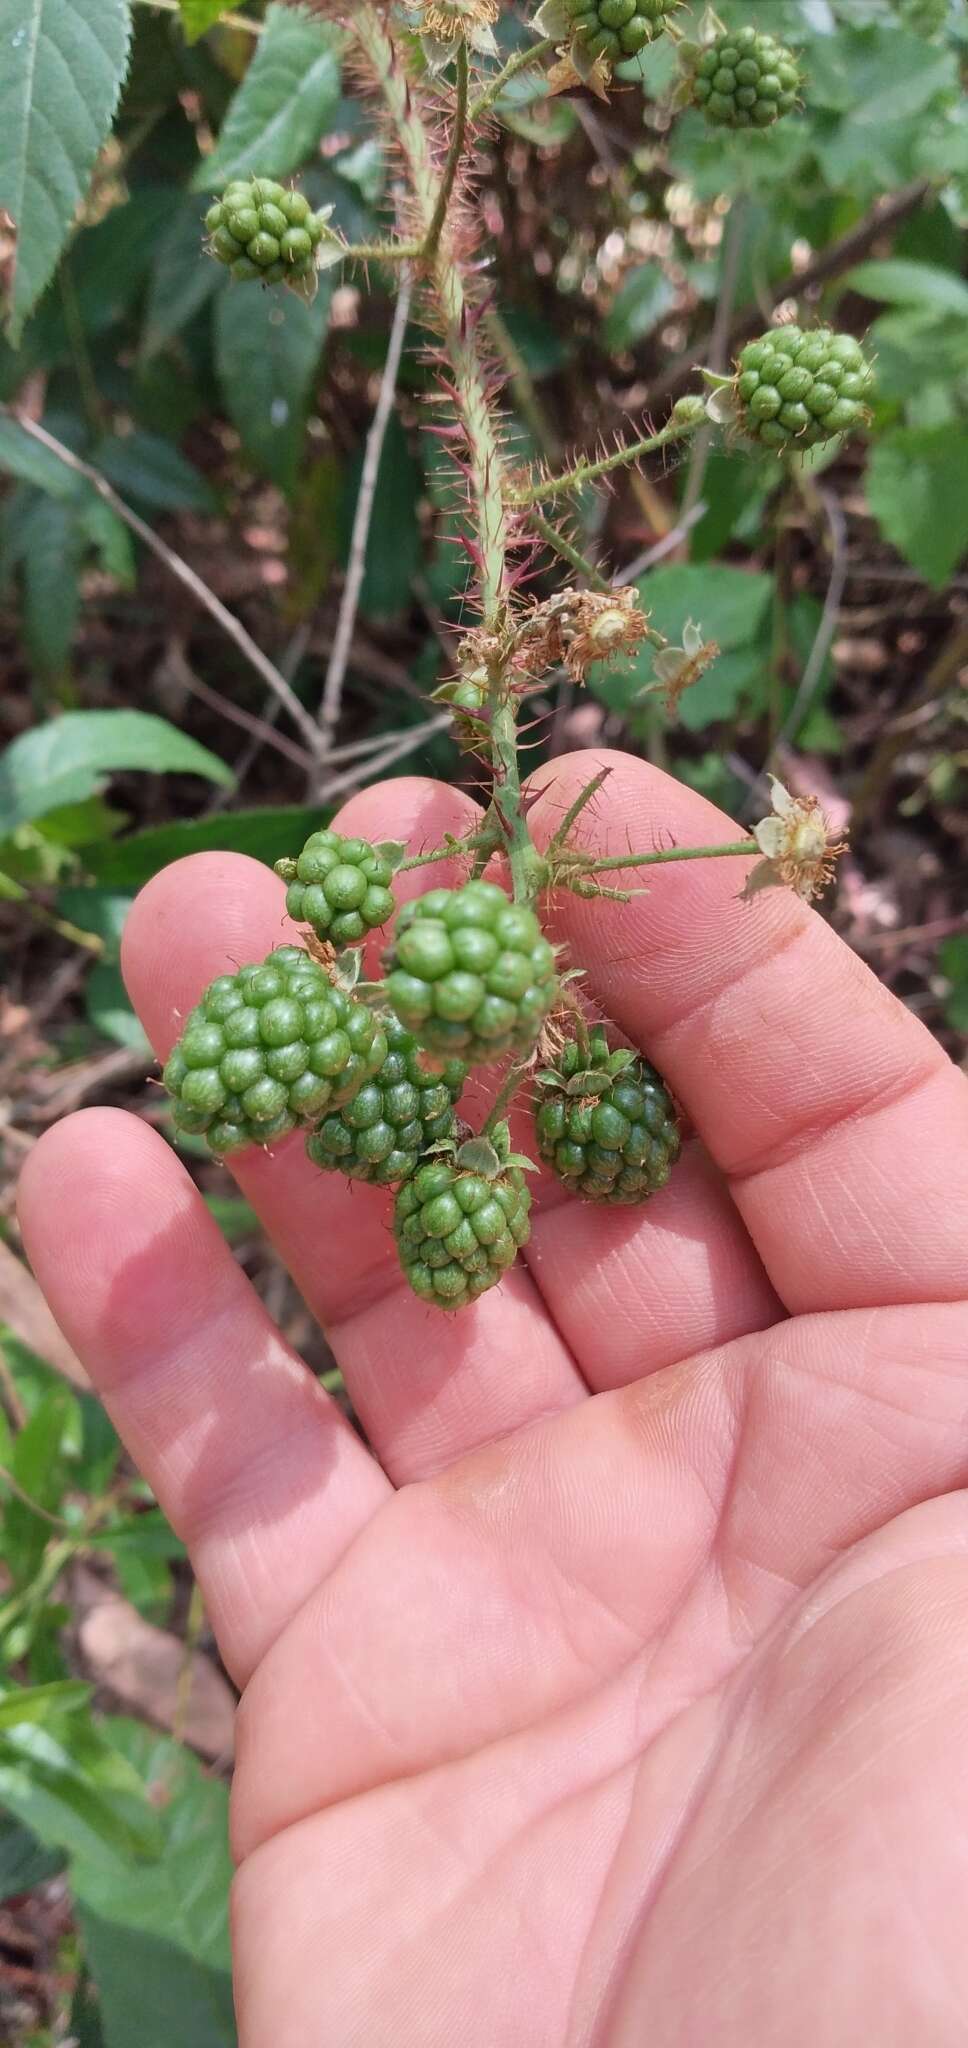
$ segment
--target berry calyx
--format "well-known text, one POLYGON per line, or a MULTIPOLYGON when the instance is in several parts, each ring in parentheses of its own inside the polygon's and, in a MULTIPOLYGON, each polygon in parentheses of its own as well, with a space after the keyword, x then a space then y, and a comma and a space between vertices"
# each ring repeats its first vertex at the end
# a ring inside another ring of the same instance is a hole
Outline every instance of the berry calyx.
POLYGON ((512 903, 504 891, 492 882, 472 881, 457 889, 435 889, 402 907, 391 944, 385 956, 387 999, 401 1022, 414 1033, 420 1044, 437 1053, 457 1053, 470 1062, 491 1061, 510 1051, 528 1053, 554 1001, 557 987, 553 948, 544 937, 534 912, 525 905, 512 903))
POLYGON ((661 1078, 643 1058, 625 1049, 610 1051, 605 1030, 596 1026, 582 1042, 573 1039, 562 1048, 556 1067, 537 1076, 545 1092, 535 1116, 540 1157, 576 1196, 587 1201, 621 1205, 641 1204, 666 1184, 681 1147, 674 1106, 661 1078))
POLYGON ((312 833, 297 858, 277 860, 274 871, 287 883, 286 910, 292 921, 309 925, 318 938, 339 947, 357 944, 391 917, 395 907, 390 885, 394 867, 379 849, 363 839, 346 838, 327 829, 312 833))
POLYGON ((209 253, 229 268, 236 281, 259 279, 266 284, 285 283, 298 288, 314 281, 320 243, 337 240, 327 226, 332 208, 325 208, 315 214, 304 195, 267 178, 234 179, 205 215, 209 253))
POLYGON ((724 30, 702 49, 693 69, 692 97, 712 125, 737 129, 769 126, 795 107, 802 80, 795 55, 774 37, 749 25, 733 30, 724 30))
POLYGON ((866 416, 866 399, 873 386, 873 371, 856 339, 823 327, 807 330, 791 326, 776 328, 746 346, 740 353, 733 389, 740 423, 747 434, 772 448, 809 448, 857 427, 866 416))
POLYGON ((485 1138, 471 1139, 450 1156, 425 1159, 397 1193, 394 1212, 394 1231, 402 1268, 413 1291, 422 1299, 448 1311, 457 1309, 489 1290, 514 1263, 517 1250, 529 1241, 531 1199, 520 1162, 510 1152, 508 1126, 502 1123, 485 1138))
POLYGON ((636 55, 663 33, 681 0, 564 0, 564 9, 570 20, 572 36, 591 58, 604 58, 608 64, 620 63, 636 55))
POLYGON ((281 947, 263 962, 213 980, 193 1012, 163 1071, 164 1084, 174 1099, 174 1123, 179 1130, 204 1136, 211 1151, 220 1157, 253 1144, 263 1145, 320 1116, 329 1106, 347 1103, 385 1060, 387 1043, 380 1021, 372 1012, 333 985, 321 967, 298 947, 281 947))
POLYGON ((451 1136, 454 1126, 454 1111, 467 1075, 463 1061, 449 1059, 439 1073, 428 1073, 422 1064, 416 1040, 391 1014, 381 1020, 389 1049, 379 1070, 361 1087, 351 1102, 330 1112, 307 1139, 306 1149, 311 1160, 322 1169, 339 1171, 348 1178, 381 1185, 395 1185, 411 1177, 427 1149, 451 1136))

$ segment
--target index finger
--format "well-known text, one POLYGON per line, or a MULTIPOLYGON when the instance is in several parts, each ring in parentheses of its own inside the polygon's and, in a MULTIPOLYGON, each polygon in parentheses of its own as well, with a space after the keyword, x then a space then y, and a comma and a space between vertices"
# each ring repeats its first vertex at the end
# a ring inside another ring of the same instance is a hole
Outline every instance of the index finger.
MULTIPOLYGON (((548 921, 587 975, 590 993, 663 1072, 723 1171, 776 1290, 792 1312, 959 1298, 968 1291, 968 1084, 923 1026, 892 996, 818 915, 785 890, 739 900, 747 864, 731 859, 608 874, 607 883, 648 891, 625 904, 557 892, 548 921)), ((544 846, 583 786, 604 766, 611 771, 597 802, 581 814, 572 837, 601 856, 668 845, 714 844, 736 838, 736 826, 707 801, 649 765, 623 754, 597 750, 569 756, 537 771, 531 787, 541 791, 528 816, 533 835, 544 846)))

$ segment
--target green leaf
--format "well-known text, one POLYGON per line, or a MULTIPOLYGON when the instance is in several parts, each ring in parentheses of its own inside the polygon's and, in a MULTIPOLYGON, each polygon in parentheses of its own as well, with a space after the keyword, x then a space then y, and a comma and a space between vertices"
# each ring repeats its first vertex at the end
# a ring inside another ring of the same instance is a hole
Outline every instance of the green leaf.
POLYGON ((62 1869, 64 1859, 60 1852, 43 1847, 27 1827, 0 1812, 0 1904, 43 1883, 62 1869))
POLYGON ((106 958, 117 959, 123 929, 133 898, 131 893, 94 887, 68 886, 58 891, 57 908, 59 915, 84 930, 95 934, 104 942, 106 958))
POLYGON ((195 1758, 170 1740, 132 1722, 108 1720, 105 1733, 143 1785, 147 1799, 155 1800, 164 1853, 154 1863, 109 1864, 104 1858, 74 1857, 72 1887, 91 1972, 98 1989, 106 2048, 204 2048, 235 2048, 236 2038, 231 1989, 227 1902, 232 1872, 227 1836, 227 1788, 207 1776, 195 1758))
POLYGON ((161 1854, 162 1837, 157 1818, 145 1797, 143 1785, 130 1765, 107 1742, 88 1714, 63 1714, 59 1737, 51 1727, 24 1723, 0 1734, 0 1802, 44 1843, 95 1863, 104 1861, 127 1874, 140 1858, 155 1859, 161 1854))
POLYGON ((944 1005, 945 1020, 956 1031, 968 1035, 968 933, 958 933, 945 940, 939 948, 938 963, 941 973, 952 984, 944 1005))
POLYGON ((85 541, 74 502, 46 497, 37 497, 22 521, 22 536, 24 545, 21 568, 23 587, 23 625, 25 642, 34 668, 43 678, 56 678, 67 670, 80 606, 80 573, 85 541))
POLYGON ((280 179, 304 161, 326 134, 340 99, 342 38, 335 26, 276 3, 267 12, 264 30, 243 81, 232 102, 215 147, 196 172, 195 189, 219 189, 234 178, 260 174, 280 179))
MULTIPOLYGON (((406 609, 410 599, 413 578, 419 566, 422 549, 417 503, 422 485, 422 470, 412 455, 403 426, 395 413, 390 419, 382 452, 367 543, 365 572, 360 599, 360 614, 369 619, 393 618, 406 609)), ((363 466, 362 450, 348 480, 351 488, 344 510, 344 557, 348 552, 349 537, 363 466)))
POLYGON ((637 268, 628 273, 603 324, 602 335, 606 347, 613 353, 623 353, 652 332, 676 302, 677 292, 658 264, 650 263, 637 268))
POLYGON ((129 530, 110 505, 101 497, 92 493, 79 505, 77 522, 79 530, 96 551, 101 569, 127 590, 133 589, 136 582, 136 567, 132 538, 129 530))
POLYGON ((64 1713, 76 1713, 89 1704, 92 1690, 90 1685, 79 1681, 65 1680, 29 1687, 19 1686, 0 1691, 0 1730, 4 1731, 27 1724, 43 1724, 57 1721, 64 1713))
POLYGON ((80 479, 50 451, 26 432, 15 419, 0 417, 0 472, 15 477, 55 497, 68 498, 77 496, 80 479))
POLYGON ((113 437, 99 444, 92 459, 95 465, 122 496, 151 511, 193 510, 210 514, 217 508, 214 493, 199 472, 171 443, 140 428, 122 437, 113 437))
POLYGON ((8 316, 10 339, 18 341, 25 318, 49 280, 85 193, 98 151, 108 135, 127 67, 130 32, 129 0, 0 0, 0 133, 4 138, 0 163, 0 206, 10 214, 17 231, 17 249, 8 316))
MULTIPOLYGON (((15 1436, 9 1460, 11 1475, 19 1488, 42 1510, 54 1511, 59 1505, 65 1481, 63 1450, 65 1433, 73 1418, 73 1397, 66 1387, 51 1389, 15 1436)), ((0 1479, 0 1500, 2 1504, 3 1556, 15 1587, 26 1585, 34 1575, 52 1533, 50 1523, 0 1479)), ((4 1726, 3 1701, 0 1701, 0 1727, 4 1726)))
POLYGON ((89 1021, 100 1034, 113 1042, 151 1058, 151 1047, 145 1032, 128 998, 119 967, 114 961, 100 961, 87 972, 84 989, 85 1010, 89 1021))
POLYGON ((216 25, 221 16, 231 9, 234 0, 179 0, 182 22, 188 43, 195 42, 212 27, 216 25))
POLYGON ((866 485, 867 502, 884 535, 933 587, 940 588, 955 569, 968 545, 968 494, 964 488, 968 468, 968 425, 931 427, 901 427, 874 446, 868 466, 866 485))
MULTIPOLYGON (((714 721, 731 717, 762 671, 764 659, 763 638, 773 587, 770 576, 725 565, 685 564, 654 570, 638 584, 644 607, 650 612, 652 625, 674 645, 680 644, 687 621, 696 620, 705 639, 717 642, 722 652, 709 670, 682 698, 677 721, 697 731, 714 721)), ((653 672, 653 651, 645 645, 628 668, 596 667, 589 678, 596 697, 625 713, 653 672)))
POLYGON ((930 308, 940 312, 953 312, 964 318, 968 317, 968 284, 954 272, 932 264, 896 258, 891 260, 873 261, 858 266, 843 279, 844 286, 871 298, 899 305, 912 305, 920 311, 930 308))
POLYGON ((168 225, 158 243, 149 286, 141 351, 141 362, 146 362, 173 336, 180 332, 197 314, 215 292, 228 284, 225 269, 203 254, 204 215, 209 202, 189 194, 172 210, 168 225))
POLYGON ((155 773, 174 772, 195 774, 226 788, 233 785, 232 771, 210 751, 166 721, 152 714, 123 710, 68 712, 19 736, 0 756, 0 838, 6 837, 24 823, 62 805, 79 802, 94 793, 103 777, 120 769, 155 773))
POLYGON ((223 292, 215 308, 215 351, 217 372, 226 407, 239 432, 243 447, 255 466, 288 493, 293 490, 303 446, 306 412, 328 324, 332 285, 325 276, 311 305, 290 291, 223 292))
POLYGON ((298 854, 308 835, 328 824, 332 809, 293 806, 226 813, 215 817, 181 821, 135 833, 124 840, 91 848, 85 855, 85 866, 98 881, 112 889, 136 890, 173 860, 201 851, 235 851, 272 865, 277 858, 298 854))

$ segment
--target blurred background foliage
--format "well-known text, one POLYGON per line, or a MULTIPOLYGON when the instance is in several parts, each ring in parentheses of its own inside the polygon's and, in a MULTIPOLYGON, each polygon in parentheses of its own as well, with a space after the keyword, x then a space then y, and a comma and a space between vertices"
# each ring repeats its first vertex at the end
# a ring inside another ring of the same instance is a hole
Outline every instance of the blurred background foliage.
MULTIPOLYGON (((387 231, 395 172, 369 108, 353 93, 333 25, 282 4, 245 4, 226 22, 220 0, 136 0, 120 109, 67 239, 39 226, 29 249, 0 225, 11 316, 0 349, 0 923, 8 965, 0 1015, 0 1517, 0 2038, 23 2048, 214 2048, 234 2041, 227 1953, 225 1819, 233 1706, 181 1548, 126 1459, 19 1259, 11 1188, 44 1125, 80 1102, 120 1102, 173 1136, 118 969, 119 936, 134 891, 170 860, 200 847, 234 848, 267 860, 294 850, 351 788, 389 773, 472 774, 426 694, 449 673, 466 608, 467 564, 424 401, 434 373, 416 316, 382 463, 336 744, 321 760, 192 584, 172 575, 171 550, 272 660, 312 722, 322 698, 369 425, 386 350, 394 281, 374 265, 327 272, 313 305, 236 285, 199 248, 210 192, 240 170, 293 177, 352 242, 387 231), (152 548, 92 483, 24 431, 33 420, 107 482, 160 546, 152 548)), ((821 798, 853 839, 832 916, 843 934, 960 1059, 968 1032, 968 927, 963 906, 968 824, 968 288, 964 265, 968 186, 968 10, 954 0, 719 0, 727 25, 754 17, 803 51, 804 110, 769 132, 730 136, 667 110, 675 59, 665 40, 626 67, 611 102, 544 98, 535 73, 518 75, 479 145, 476 213, 488 252, 490 346, 508 374, 508 434, 521 456, 551 458, 654 416, 780 310, 868 334, 879 384, 867 443, 825 447, 795 470, 719 439, 631 476, 578 509, 583 549, 636 577, 656 625, 674 641, 694 617, 723 652, 672 720, 643 688, 651 662, 550 686, 536 706, 535 760, 600 739, 640 751, 747 820, 759 812, 767 763, 821 798)), ((309 1365, 340 1387, 324 1344, 226 1174, 183 1137, 178 1145, 244 1267, 309 1365)), ((70 135, 77 81, 66 75, 48 112, 70 135)), ((526 7, 507 7, 499 31, 508 51, 527 36, 526 7)))

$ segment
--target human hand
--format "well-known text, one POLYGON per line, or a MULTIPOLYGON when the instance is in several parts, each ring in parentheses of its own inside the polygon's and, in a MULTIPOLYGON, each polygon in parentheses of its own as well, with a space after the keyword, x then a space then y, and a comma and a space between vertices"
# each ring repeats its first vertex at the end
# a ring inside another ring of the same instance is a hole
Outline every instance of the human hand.
MULTIPOLYGON (((587 968, 592 995, 665 1074, 699 1132, 664 1191, 642 1211, 587 1208, 549 1190, 525 1262, 473 1308, 449 1319, 411 1297, 397 1273, 384 1195, 312 1169, 298 1137, 239 1161, 238 1177, 327 1331, 374 1449, 372 1458, 273 1328, 175 1155, 151 1129, 113 1110, 77 1114, 42 1138, 23 1175, 21 1211, 27 1249, 56 1314, 191 1553, 227 1665, 243 1688, 233 1806, 237 1994, 241 2048, 706 2048, 841 2048, 849 2042, 962 2048, 968 2026, 966 1711, 968 1704, 968 1088, 929 1036, 807 908, 776 891, 741 905, 732 862, 658 870, 632 906, 562 900, 553 923, 587 968)), ((268 870, 239 857, 203 855, 170 869, 146 888, 129 918, 124 965, 130 992, 162 1057, 206 981, 283 941, 282 887, 268 870)), ((702 800, 626 756, 553 762, 528 822, 540 844, 603 758, 613 765, 601 822, 585 813, 580 833, 603 853, 666 829, 693 841, 720 839, 724 820, 702 800)), ((427 782, 399 781, 356 797, 339 829, 426 846, 469 827, 468 800, 427 782)))

